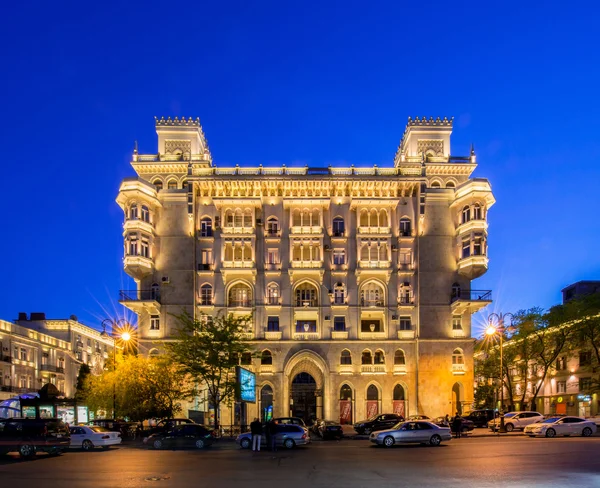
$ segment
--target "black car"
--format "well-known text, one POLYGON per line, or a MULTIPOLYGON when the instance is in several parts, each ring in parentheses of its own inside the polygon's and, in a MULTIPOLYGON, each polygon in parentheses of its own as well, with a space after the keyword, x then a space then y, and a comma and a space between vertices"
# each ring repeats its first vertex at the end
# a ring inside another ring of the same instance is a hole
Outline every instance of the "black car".
POLYGON ((193 421, 187 418, 172 418, 159 421, 157 425, 148 429, 144 431, 144 439, 154 434, 171 432, 175 427, 188 424, 192 424, 196 425, 193 421))
POLYGON ((343 439, 343 432, 342 427, 340 423, 336 421, 320 420, 318 424, 317 433, 324 439, 343 439))
MULTIPOLYGON (((474 430, 475 425, 474 422, 469 419, 465 417, 460 417, 461 425, 460 423, 461 427, 460 429, 461 433, 466 433, 471 431, 474 430)), ((454 425, 453 427, 454 418, 452 418, 449 425, 452 431, 454 432, 454 425)))
POLYGON ((390 428, 399 422, 404 421, 404 419, 401 415, 393 414, 380 414, 370 418, 370 419, 357 422, 354 425, 354 430, 359 434, 369 434, 374 431, 385 430, 390 428))
POLYGON ((57 456, 70 447, 70 433, 65 423, 60 419, 32 419, 10 418, 8 419, 0 419, 0 454, 5 454, 14 451, 19 452, 20 456, 25 458, 34 457, 37 452, 46 452, 57 456))
POLYGON ((148 445, 156 449, 169 448, 191 448, 202 449, 214 443, 214 437, 211 431, 200 425, 191 423, 186 423, 175 427, 170 432, 157 433, 153 434, 143 441, 148 445))
POLYGON ((499 416, 498 411, 493 409, 481 409, 479 410, 475 410, 465 417, 466 419, 470 420, 474 423, 475 427, 487 427, 489 421, 493 420, 499 416))

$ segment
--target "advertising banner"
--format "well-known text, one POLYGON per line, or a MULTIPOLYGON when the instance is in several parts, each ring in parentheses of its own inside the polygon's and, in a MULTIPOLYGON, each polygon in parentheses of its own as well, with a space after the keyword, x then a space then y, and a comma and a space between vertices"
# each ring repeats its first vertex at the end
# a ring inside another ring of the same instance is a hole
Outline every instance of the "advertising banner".
POLYGON ((340 424, 350 424, 352 421, 352 402, 349 400, 342 400, 339 402, 340 408, 340 424))
POLYGON ((405 401, 403 400, 396 400, 394 401, 393 402, 393 413, 401 416, 404 418, 406 417, 405 412, 405 401))
POLYGON ((378 404, 379 402, 375 400, 376 401, 367 401, 367 418, 370 418, 378 414, 378 404))

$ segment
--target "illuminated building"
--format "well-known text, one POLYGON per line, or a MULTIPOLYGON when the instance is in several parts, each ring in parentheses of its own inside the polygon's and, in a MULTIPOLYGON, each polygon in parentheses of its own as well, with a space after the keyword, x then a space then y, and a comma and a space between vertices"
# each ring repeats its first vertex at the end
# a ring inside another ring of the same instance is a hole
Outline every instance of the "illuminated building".
POLYGON ((248 417, 252 417, 273 401, 275 414, 327 418, 360 419, 375 411, 441 416, 473 403, 473 342, 471 338, 471 314, 491 302, 491 291, 471 291, 471 281, 487 271, 487 212, 495 201, 488 180, 470 177, 477 165, 474 150, 468 157, 454 157, 450 150, 452 119, 409 119, 392 167, 221 167, 214 165, 199 119, 157 119, 158 153, 133 155, 132 166, 138 176, 123 180, 117 200, 124 212, 124 269, 137 283, 137 290, 121 291, 121 303, 138 314, 140 350, 148 354, 159 353, 160 342, 172 338, 178 325, 173 315, 185 310, 199 318, 220 313, 253 315, 253 324, 244 334, 263 355, 245 366, 257 372, 258 404, 248 406, 248 417))

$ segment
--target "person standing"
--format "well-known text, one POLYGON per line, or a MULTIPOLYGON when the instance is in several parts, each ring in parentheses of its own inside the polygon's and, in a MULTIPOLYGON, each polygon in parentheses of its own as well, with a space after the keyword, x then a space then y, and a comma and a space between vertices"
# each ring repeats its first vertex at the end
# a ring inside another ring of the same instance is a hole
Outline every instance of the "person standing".
POLYGON ((266 430, 268 445, 270 450, 274 452, 277 451, 276 441, 277 427, 277 423, 272 419, 266 424, 266 430))
POLYGON ((462 419, 458 411, 452 422, 452 430, 454 431, 456 439, 457 438, 461 438, 462 424, 462 419))
POLYGON ((260 451, 261 440, 262 434, 262 425, 258 418, 255 418, 253 422, 250 425, 252 437, 252 451, 260 451))

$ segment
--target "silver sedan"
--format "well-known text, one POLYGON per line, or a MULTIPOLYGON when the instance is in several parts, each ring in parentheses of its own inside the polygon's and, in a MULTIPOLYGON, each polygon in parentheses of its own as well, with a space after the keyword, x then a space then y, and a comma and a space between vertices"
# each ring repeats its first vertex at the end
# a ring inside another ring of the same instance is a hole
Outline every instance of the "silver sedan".
POLYGON ((392 429, 374 432, 370 437, 370 441, 378 445, 382 445, 386 447, 391 447, 398 443, 420 443, 435 446, 439 446, 442 441, 447 441, 451 440, 452 436, 449 428, 438 426, 430 422, 424 421, 408 421, 396 424, 392 429))
POLYGON ((590 436, 597 431, 597 427, 594 422, 582 418, 569 416, 563 417, 551 417, 546 419, 541 422, 529 425, 524 429, 524 433, 532 437, 538 436, 553 437, 560 435, 566 436, 579 435, 586 437, 590 436))

